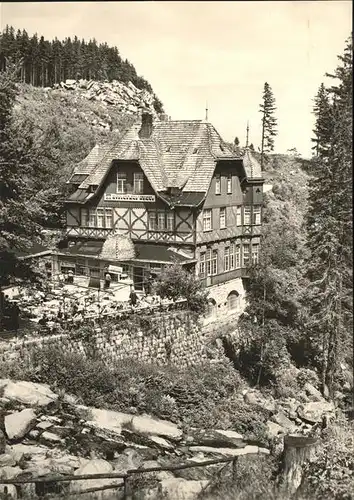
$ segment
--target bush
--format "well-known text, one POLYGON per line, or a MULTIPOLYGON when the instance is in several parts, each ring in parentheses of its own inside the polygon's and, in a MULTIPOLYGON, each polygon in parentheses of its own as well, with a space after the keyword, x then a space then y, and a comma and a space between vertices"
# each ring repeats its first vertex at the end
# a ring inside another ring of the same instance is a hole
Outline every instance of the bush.
POLYGON ((200 315, 206 312, 207 304, 207 298, 208 294, 201 281, 197 279, 192 273, 187 271, 180 265, 176 263, 169 267, 167 267, 163 270, 154 286, 155 293, 163 298, 168 298, 173 300, 184 299, 186 300, 190 310, 195 312, 200 315))
POLYGON ((257 456, 245 456, 239 458, 234 469, 233 474, 229 473, 227 477, 223 476, 221 481, 214 486, 212 490, 208 495, 204 496, 204 500, 248 500, 285 500, 284 496, 280 496, 276 489, 275 483, 276 465, 269 457, 257 456))
POLYGON ((331 425, 325 430, 322 445, 317 451, 315 458, 305 467, 303 484, 301 490, 305 498, 319 498, 322 500, 354 500, 354 426, 353 422, 348 422, 345 418, 340 417, 331 425))
POLYGON ((250 407, 238 395, 245 385, 237 371, 229 364, 215 364, 205 363, 183 369, 173 366, 159 366, 146 364, 130 359, 122 360, 116 364, 106 365, 99 359, 92 358, 88 359, 80 354, 69 353, 57 348, 43 348, 34 353, 30 362, 18 362, 1 367, 0 375, 18 379, 25 379, 42 383, 48 383, 57 393, 61 390, 76 396, 85 404, 125 412, 149 413, 159 418, 168 419, 186 427, 193 427, 233 429, 260 443, 265 444, 265 422, 268 416, 261 410, 250 407))

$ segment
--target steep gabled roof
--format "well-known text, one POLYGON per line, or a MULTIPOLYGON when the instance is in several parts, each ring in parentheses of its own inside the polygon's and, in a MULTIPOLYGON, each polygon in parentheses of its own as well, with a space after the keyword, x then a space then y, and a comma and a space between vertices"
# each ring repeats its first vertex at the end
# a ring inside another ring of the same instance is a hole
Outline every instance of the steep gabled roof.
POLYGON ((95 147, 87 157, 76 168, 73 175, 87 173, 78 188, 85 190, 92 186, 100 186, 108 173, 114 160, 129 160, 138 161, 154 190, 158 193, 166 192, 171 187, 179 188, 182 192, 199 193, 207 191, 215 169, 216 162, 220 160, 242 161, 248 178, 260 177, 260 170, 259 165, 250 155, 248 149, 244 158, 240 154, 233 151, 227 146, 213 126, 209 123, 199 120, 182 120, 178 121, 157 121, 153 124, 150 136, 146 138, 139 137, 141 123, 135 123, 117 143, 110 147, 95 147))
POLYGON ((256 159, 251 153, 248 147, 247 149, 246 147, 243 158, 243 163, 246 173, 247 178, 252 179, 258 178, 256 179, 262 178, 262 174, 261 167, 259 163, 256 159))

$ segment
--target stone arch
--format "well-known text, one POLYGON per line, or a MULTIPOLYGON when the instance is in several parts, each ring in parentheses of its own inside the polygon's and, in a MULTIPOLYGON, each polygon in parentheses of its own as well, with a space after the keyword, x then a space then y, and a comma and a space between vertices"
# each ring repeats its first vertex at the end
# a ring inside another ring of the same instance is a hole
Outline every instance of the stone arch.
POLYGON ((228 294, 227 299, 227 307, 229 311, 235 311, 240 308, 240 294, 235 290, 233 290, 228 294))
POLYGON ((209 298, 207 307, 206 314, 205 313, 206 318, 211 318, 216 316, 217 309, 217 305, 215 299, 211 298, 209 298))

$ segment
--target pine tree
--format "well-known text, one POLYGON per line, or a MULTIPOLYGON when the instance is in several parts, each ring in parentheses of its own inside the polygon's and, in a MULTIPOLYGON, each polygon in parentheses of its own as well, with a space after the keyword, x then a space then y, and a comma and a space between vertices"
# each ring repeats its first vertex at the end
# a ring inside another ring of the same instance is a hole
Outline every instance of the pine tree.
POLYGON ((352 44, 351 39, 347 43, 344 55, 339 57, 341 64, 336 70, 333 76, 339 82, 329 89, 330 99, 324 98, 325 94, 321 88, 321 100, 315 102, 317 145, 317 155, 314 161, 314 167, 310 184, 310 200, 308 218, 308 245, 311 255, 307 265, 307 273, 310 283, 306 297, 309 315, 308 326, 311 340, 317 351, 323 391, 327 388, 331 397, 334 393, 336 381, 338 380, 340 363, 348 352, 348 345, 351 341, 352 315, 352 193, 351 188, 352 166, 352 44))
POLYGON ((316 118, 315 127, 313 132, 316 136, 310 140, 314 143, 313 149, 314 155, 323 158, 328 156, 329 150, 330 139, 333 133, 333 118, 332 116, 333 108, 330 101, 330 95, 328 91, 322 83, 314 100, 314 106, 313 111, 316 118))
POLYGON ((274 151, 274 138, 277 134, 276 125, 277 127, 277 121, 274 115, 276 110, 275 99, 270 85, 266 82, 264 85, 263 96, 263 101, 260 105, 260 111, 262 114, 262 131, 261 154, 261 165, 263 168, 264 157, 264 153, 274 151))

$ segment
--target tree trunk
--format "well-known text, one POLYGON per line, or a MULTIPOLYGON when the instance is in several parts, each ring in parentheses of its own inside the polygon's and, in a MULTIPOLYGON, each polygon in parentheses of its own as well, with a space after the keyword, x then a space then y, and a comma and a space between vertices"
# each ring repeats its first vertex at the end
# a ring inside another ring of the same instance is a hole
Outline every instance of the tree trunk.
POLYGON ((305 465, 306 461, 312 458, 315 451, 318 440, 319 439, 310 437, 298 435, 289 435, 284 437, 284 447, 282 465, 282 471, 280 479, 280 488, 288 495, 294 495, 301 485, 303 477, 303 466, 305 465))

